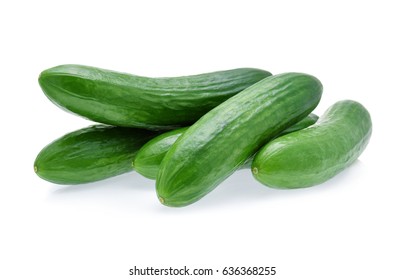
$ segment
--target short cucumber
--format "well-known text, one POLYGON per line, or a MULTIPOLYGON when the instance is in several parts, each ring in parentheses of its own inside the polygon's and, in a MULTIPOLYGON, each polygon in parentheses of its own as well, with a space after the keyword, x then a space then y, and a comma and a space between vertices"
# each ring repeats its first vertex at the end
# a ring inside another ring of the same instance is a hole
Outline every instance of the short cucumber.
POLYGON ((372 126, 370 115, 366 109, 356 101, 345 100, 336 103, 328 109, 315 125, 310 127, 278 138, 264 146, 257 154, 253 160, 252 171, 255 178, 265 185, 276 188, 286 188, 286 189, 307 187, 319 184, 331 178, 349 166, 356 160, 366 147, 371 136, 372 126))
POLYGON ((259 81, 271 75, 268 71, 250 68, 242 68, 189 76, 165 78, 155 78, 143 77, 86 66, 78 65, 61 65, 44 71, 40 74, 39 83, 46 96, 53 102, 62 108, 91 120, 106 124, 128 127, 134 127, 150 129, 171 129, 177 127, 189 125, 193 123, 207 112, 232 96, 259 81))
MULTIPOLYGON (((133 166, 136 171, 145 177, 152 179, 156 179, 159 169, 161 163, 164 157, 170 148, 174 143, 188 128, 188 127, 178 129, 166 132, 152 139, 143 146, 139 151, 135 157, 133 161, 133 166)), ((310 114, 304 119, 281 132, 279 136, 298 130, 305 128, 313 124, 318 120, 318 116, 314 114, 310 114)), ((246 164, 239 168, 250 168, 252 160, 247 160, 246 164)))
POLYGON ((58 184, 76 184, 87 183, 107 178, 131 171, 131 161, 143 144, 158 134, 155 132, 131 128, 125 128, 102 125, 96 125, 69 133, 51 143, 41 150, 36 159, 34 165, 34 169, 38 176, 45 180, 58 184))
POLYGON ((301 120, 309 114, 317 105, 321 98, 322 86, 319 80, 312 76, 299 73, 286 73, 266 78, 229 99, 207 113, 180 136, 170 149, 162 161, 156 182, 156 189, 160 202, 168 206, 186 206, 198 200, 214 189, 221 182, 235 171, 267 141, 288 127, 301 120))

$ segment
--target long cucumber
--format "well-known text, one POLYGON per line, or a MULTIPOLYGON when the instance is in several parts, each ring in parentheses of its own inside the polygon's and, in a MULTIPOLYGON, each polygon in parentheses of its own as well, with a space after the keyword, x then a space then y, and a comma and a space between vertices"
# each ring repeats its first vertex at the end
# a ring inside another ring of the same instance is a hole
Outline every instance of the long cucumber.
POLYGON ((44 71, 40 74, 39 83, 46 96, 53 102, 64 109, 94 121, 117 126, 145 128, 154 130, 175 128, 192 124, 203 115, 224 101, 257 82, 271 75, 271 73, 260 69, 246 68, 235 69, 190 76, 163 78, 152 78, 132 75, 93 67, 78 65, 61 65, 44 71))
POLYGON ((156 189, 160 202, 168 206, 186 206, 202 198, 236 170, 267 141, 279 134, 283 130, 306 117, 319 103, 322 92, 322 86, 319 80, 310 75, 298 73, 286 73, 266 78, 229 99, 207 113, 187 130, 182 135, 174 144, 163 159, 156 181, 156 189))

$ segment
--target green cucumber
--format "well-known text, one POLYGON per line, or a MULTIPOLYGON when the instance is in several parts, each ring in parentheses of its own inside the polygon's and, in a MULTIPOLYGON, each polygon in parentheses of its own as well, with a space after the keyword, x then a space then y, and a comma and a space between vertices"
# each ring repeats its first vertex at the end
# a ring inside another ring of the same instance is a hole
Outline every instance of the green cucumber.
POLYGON ((170 148, 174 143, 189 127, 185 127, 166 132, 152 139, 143 146, 139 151, 133 160, 132 165, 135 171, 139 173, 145 177, 151 179, 156 179, 159 168, 162 161, 164 157, 170 148))
POLYGON ((312 113, 310 113, 310 114, 300 121, 282 131, 281 133, 276 136, 277 137, 279 137, 296 131, 301 130, 310 126, 316 123, 319 118, 316 114, 312 113))
MULTIPOLYGON (((170 148, 174 143, 189 127, 182 128, 166 132, 152 139, 143 146, 139 151, 135 157, 133 161, 133 166, 136 171, 145 177, 152 179, 156 179, 159 169, 161 163, 164 157, 170 148)), ((317 121, 318 117, 314 114, 310 114, 304 119, 281 132, 279 136, 298 130, 305 128, 313 124, 317 121)), ((250 168, 252 160, 247 160, 246 164, 239 168, 250 168)))
POLYGON ((266 78, 229 99, 207 113, 180 136, 167 153, 162 162, 156 181, 156 190, 160 202, 168 206, 180 207, 188 205, 200 199, 212 190, 235 171, 264 144, 283 130, 306 117, 319 103, 322 91, 322 86, 319 80, 312 76, 299 73, 286 73, 266 78))
POLYGON ((315 125, 305 129, 286 135, 268 143, 258 152, 253 161, 252 170, 254 177, 260 182, 270 187, 287 189, 308 187, 325 182, 352 164, 364 150, 368 143, 372 132, 372 124, 369 112, 360 103, 350 100, 345 100, 336 103, 328 109, 315 125))
POLYGON ((79 184, 92 182, 104 179, 131 171, 131 161, 143 144, 158 134, 155 132, 132 128, 125 128, 102 125, 96 125, 69 133, 51 143, 41 150, 36 159, 34 165, 34 170, 38 176, 45 180, 58 184, 79 184))
POLYGON ((250 68, 243 68, 189 76, 165 78, 153 78, 138 76, 86 66, 76 65, 61 65, 44 71, 40 74, 39 83, 46 96, 53 102, 64 109, 94 121, 106 124, 128 127, 136 127, 156 130, 161 129, 169 129, 192 124, 207 112, 232 96, 259 81, 271 75, 268 71, 250 68))

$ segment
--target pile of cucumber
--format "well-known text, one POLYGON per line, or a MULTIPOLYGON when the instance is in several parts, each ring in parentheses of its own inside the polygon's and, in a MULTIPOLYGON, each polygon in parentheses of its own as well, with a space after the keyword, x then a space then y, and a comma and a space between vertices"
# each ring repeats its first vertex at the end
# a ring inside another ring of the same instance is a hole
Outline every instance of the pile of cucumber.
POLYGON ((134 170, 148 178, 155 179, 158 198, 163 205, 178 207, 189 205, 205 196, 235 171, 241 168, 250 168, 255 179, 268 187, 290 189, 313 186, 326 181, 352 164, 364 150, 371 136, 372 124, 369 113, 360 103, 350 100, 339 101, 333 105, 319 118, 312 113, 320 101, 323 87, 318 78, 302 73, 286 73, 275 75, 261 69, 243 68, 182 77, 154 78, 138 76, 80 65, 62 65, 42 71, 38 81, 46 96, 60 108, 102 124, 98 124, 69 133, 54 141, 41 150, 34 163, 34 169, 38 177, 57 184, 82 184, 104 179, 134 170))

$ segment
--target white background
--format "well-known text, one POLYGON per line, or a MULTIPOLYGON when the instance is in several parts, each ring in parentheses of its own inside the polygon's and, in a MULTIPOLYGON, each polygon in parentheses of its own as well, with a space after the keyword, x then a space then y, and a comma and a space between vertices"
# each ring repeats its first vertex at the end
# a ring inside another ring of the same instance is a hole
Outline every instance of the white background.
MULTIPOLYGON (((171 279, 167 277, 129 277, 129 269, 134 266, 210 268, 220 270, 227 266, 276 266, 278 272, 274 279, 404 279, 403 262, 404 258, 403 225, 404 201, 402 132, 403 128, 403 13, 397 1, 177 1, 2 1, 0 5, 1 152, 0 225, 0 279, 171 279), (58 186, 39 179, 33 171, 33 161, 42 147, 65 133, 87 126, 90 122, 62 111, 46 99, 37 82, 38 75, 44 69, 67 63, 88 65, 147 76, 169 76, 186 75, 242 67, 254 67, 268 70, 275 74, 289 71, 309 73, 318 77, 325 86, 322 101, 314 112, 321 115, 328 106, 341 99, 355 99, 367 107, 373 118, 374 132, 367 149, 353 166, 325 184, 308 189, 285 191, 269 189, 254 181, 248 170, 238 172, 200 201, 188 207, 176 209, 163 206, 157 201, 153 182, 133 173, 96 183, 77 186, 58 186)), ((180 279, 248 279, 217 274, 212 277, 184 277, 180 279)), ((271 279, 262 275, 250 279, 271 279)))

